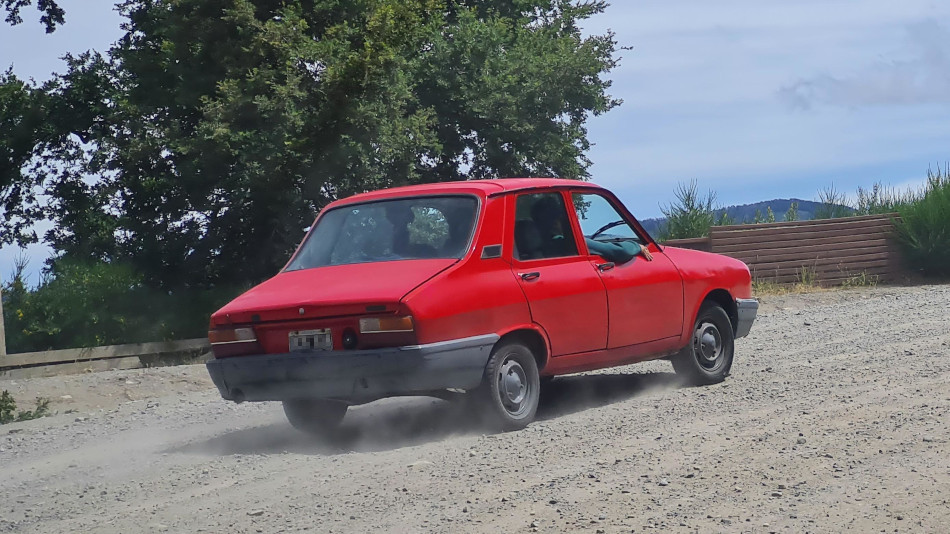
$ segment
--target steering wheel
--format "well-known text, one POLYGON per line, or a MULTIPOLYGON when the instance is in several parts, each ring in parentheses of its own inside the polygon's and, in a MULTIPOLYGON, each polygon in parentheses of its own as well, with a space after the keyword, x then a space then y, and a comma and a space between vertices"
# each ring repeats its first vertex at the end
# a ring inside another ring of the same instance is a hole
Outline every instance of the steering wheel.
POLYGON ((592 234, 591 233, 590 239, 594 239, 606 231, 617 226, 619 226, 627 222, 621 219, 607 224, 603 226, 597 230, 592 234))

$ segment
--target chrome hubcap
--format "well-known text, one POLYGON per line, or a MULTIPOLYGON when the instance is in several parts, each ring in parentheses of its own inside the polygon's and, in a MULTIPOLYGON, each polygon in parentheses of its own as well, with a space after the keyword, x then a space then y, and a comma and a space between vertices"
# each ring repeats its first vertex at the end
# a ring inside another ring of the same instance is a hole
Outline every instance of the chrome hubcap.
POLYGON ((501 400, 506 410, 513 415, 519 415, 528 407, 526 402, 529 392, 529 384, 526 373, 522 366, 516 361, 512 359, 507 359, 501 367, 498 378, 498 389, 501 400))
POLYGON ((701 323, 697 328, 694 335, 694 352, 698 359, 700 364, 707 368, 714 368, 718 363, 723 353, 722 337, 717 327, 711 323, 701 323))

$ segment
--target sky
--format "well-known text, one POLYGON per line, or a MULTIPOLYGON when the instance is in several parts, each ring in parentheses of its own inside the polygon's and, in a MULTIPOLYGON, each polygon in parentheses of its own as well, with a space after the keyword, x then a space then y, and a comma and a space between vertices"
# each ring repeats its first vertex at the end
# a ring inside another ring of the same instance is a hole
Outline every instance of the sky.
MULTIPOLYGON (((817 199, 818 192, 831 186, 846 194, 878 182, 901 188, 923 184, 928 168, 950 162, 950 3, 943 0, 676 0, 615 0, 605 12, 586 22, 585 31, 595 35, 611 29, 623 49, 621 64, 607 76, 614 82, 610 93, 625 103, 588 123, 592 181, 614 190, 638 218, 656 217, 672 201, 676 184, 696 180, 701 190, 712 190, 722 206, 779 198, 817 199)), ((92 49, 104 51, 121 35, 121 19, 109 1, 63 0, 67 23, 51 35, 45 34, 32 10, 25 10, 24 23, 16 28, 0 23, 0 69, 12 65, 17 76, 41 81, 62 68, 61 55, 92 49)), ((0 248, 0 278, 9 275, 18 248, 0 248)), ((50 252, 39 245, 27 251, 34 274, 50 252)))

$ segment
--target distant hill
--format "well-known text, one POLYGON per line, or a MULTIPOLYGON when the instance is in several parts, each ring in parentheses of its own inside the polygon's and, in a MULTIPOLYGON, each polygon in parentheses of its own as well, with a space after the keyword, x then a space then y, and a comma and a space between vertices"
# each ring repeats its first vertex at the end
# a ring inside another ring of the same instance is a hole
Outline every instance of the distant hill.
MULTIPOLYGON (((768 207, 771 207, 777 222, 783 221, 785 213, 793 202, 798 202, 798 220, 808 220, 812 219, 816 209, 823 203, 798 199, 775 199, 751 204, 729 206, 716 211, 716 218, 719 218, 724 210, 737 224, 748 223, 754 220, 756 210, 760 210, 764 218, 768 207)), ((665 223, 666 219, 662 217, 639 220, 644 227, 652 236, 657 236, 661 226, 665 223)))

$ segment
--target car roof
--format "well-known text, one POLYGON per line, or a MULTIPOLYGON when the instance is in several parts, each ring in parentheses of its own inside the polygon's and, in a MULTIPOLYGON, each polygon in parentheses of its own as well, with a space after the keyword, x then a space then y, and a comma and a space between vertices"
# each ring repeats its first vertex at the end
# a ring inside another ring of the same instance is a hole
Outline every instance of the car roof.
POLYGON ((580 188, 603 189, 595 184, 576 180, 553 178, 501 178, 499 179, 440 182, 398 187, 357 194, 338 201, 333 204, 349 204, 414 195, 453 194, 476 194, 480 196, 495 196, 509 192, 545 188, 580 188))

